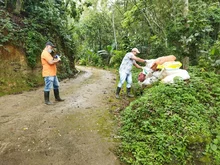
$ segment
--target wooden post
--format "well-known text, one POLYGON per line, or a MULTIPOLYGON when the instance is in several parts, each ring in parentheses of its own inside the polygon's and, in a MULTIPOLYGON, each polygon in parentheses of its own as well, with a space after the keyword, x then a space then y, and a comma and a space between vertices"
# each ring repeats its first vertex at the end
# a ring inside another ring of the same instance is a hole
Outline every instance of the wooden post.
POLYGON ((183 61, 182 59, 183 69, 188 70, 189 66, 189 57, 185 56, 187 57, 184 57, 183 61))

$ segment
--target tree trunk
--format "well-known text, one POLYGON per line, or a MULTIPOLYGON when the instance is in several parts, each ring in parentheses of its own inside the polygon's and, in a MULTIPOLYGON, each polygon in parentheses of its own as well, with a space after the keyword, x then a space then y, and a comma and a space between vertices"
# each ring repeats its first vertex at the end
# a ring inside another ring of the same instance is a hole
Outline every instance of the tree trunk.
POLYGON ((17 0, 16 2, 16 6, 14 7, 16 7, 14 12, 17 14, 20 14, 20 12, 22 8, 22 6, 23 0, 17 0))
POLYGON ((117 49, 117 43, 116 32, 115 28, 114 15, 114 10, 113 8, 112 16, 112 20, 113 30, 114 36, 115 46, 116 51, 117 49))
POLYGON ((186 18, 188 14, 189 9, 188 0, 184 0, 184 11, 183 12, 184 18, 186 18))
POLYGON ((183 65, 183 69, 188 70, 189 66, 189 57, 185 56, 187 57, 184 57, 183 62, 182 60, 183 65))
POLYGON ((185 21, 185 25, 187 29, 189 26, 190 25, 186 22, 189 21, 187 19, 189 8, 188 0, 184 0, 184 7, 183 14, 185 21))
MULTIPOLYGON (((188 16, 189 6, 188 0, 184 0, 184 7, 183 14, 185 21, 185 26, 188 30, 189 26, 187 16, 188 16)), ((183 69, 187 70, 189 67, 189 57, 185 56, 183 60, 183 69)))

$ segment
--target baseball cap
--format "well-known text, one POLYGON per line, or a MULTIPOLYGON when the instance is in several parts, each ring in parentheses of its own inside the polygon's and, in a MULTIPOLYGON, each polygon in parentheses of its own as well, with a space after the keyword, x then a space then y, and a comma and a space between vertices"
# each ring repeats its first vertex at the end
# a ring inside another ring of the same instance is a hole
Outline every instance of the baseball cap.
POLYGON ((133 48, 132 51, 139 53, 140 53, 138 49, 137 48, 133 48))
POLYGON ((57 47, 51 42, 49 40, 46 44, 46 46, 49 45, 53 47, 57 47))

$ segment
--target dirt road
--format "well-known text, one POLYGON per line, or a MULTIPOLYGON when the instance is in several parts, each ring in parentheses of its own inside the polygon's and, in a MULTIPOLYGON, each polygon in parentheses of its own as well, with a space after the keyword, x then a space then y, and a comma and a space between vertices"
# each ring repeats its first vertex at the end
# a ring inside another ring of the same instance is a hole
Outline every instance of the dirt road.
MULTIPOLYGON (((43 87, 36 90, 16 95, 11 95, 0 97, 0 165, 119 165, 120 163, 116 156, 112 153, 116 143, 113 137, 115 128, 115 124, 109 111, 110 105, 114 99, 115 75, 107 71, 90 68, 78 67, 79 70, 84 70, 85 72, 80 74, 75 78, 62 81, 60 87, 60 96, 66 100, 63 102, 56 102, 52 105, 45 105, 43 98, 43 87)), ((53 93, 51 91, 51 100, 54 101, 53 93)))

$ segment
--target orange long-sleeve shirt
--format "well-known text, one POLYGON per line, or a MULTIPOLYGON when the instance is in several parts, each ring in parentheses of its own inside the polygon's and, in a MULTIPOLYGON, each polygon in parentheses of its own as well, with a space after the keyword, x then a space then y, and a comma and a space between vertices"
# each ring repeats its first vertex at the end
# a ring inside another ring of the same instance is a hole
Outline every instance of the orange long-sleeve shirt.
POLYGON ((56 64, 49 64, 48 60, 49 61, 51 61, 53 58, 49 52, 45 49, 42 51, 41 58, 41 62, 43 67, 42 71, 42 75, 43 77, 52 76, 56 76, 57 70, 56 64))

